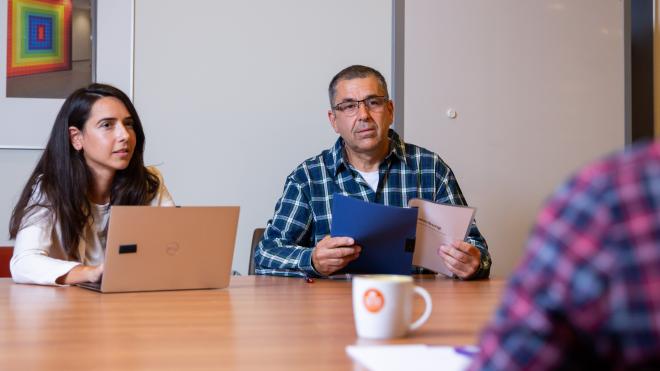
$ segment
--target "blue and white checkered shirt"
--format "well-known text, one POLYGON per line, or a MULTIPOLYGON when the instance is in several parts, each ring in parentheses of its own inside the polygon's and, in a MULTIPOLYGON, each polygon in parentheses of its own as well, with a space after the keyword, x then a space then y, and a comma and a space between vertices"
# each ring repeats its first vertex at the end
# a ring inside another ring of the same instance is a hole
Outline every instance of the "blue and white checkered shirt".
MULTIPOLYGON (((420 198, 446 204, 467 205, 452 171, 438 155, 423 148, 403 142, 394 131, 389 130, 390 151, 379 167, 379 181, 377 191, 372 190, 356 169, 344 159, 344 141, 339 137, 333 147, 299 165, 286 179, 283 195, 277 202, 273 219, 269 221, 262 238, 255 252, 256 273, 289 276, 321 276, 313 267, 311 258, 313 247, 330 232, 332 215, 331 206, 333 193, 338 193, 366 201, 393 206, 406 207, 410 199, 420 198)), ((489 276, 491 260, 485 240, 474 222, 470 228, 466 241, 481 250, 482 263, 479 269, 471 278, 484 278, 489 276)))

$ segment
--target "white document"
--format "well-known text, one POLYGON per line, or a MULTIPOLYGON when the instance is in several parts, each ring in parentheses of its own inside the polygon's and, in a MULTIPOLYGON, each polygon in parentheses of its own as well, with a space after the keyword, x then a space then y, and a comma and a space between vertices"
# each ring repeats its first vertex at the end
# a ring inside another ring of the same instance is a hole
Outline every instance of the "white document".
POLYGON ((472 207, 440 204, 420 199, 413 199, 409 202, 409 206, 418 208, 418 215, 416 231, 415 251, 413 257, 413 264, 452 277, 452 273, 441 258, 440 245, 450 245, 455 240, 464 240, 467 235, 469 227, 473 220, 476 210, 472 207))
POLYGON ((371 371, 429 370, 458 371, 466 370, 470 363, 473 355, 478 351, 478 347, 462 347, 458 348, 447 346, 431 346, 420 344, 412 345, 363 345, 346 346, 346 353, 359 365, 371 371))

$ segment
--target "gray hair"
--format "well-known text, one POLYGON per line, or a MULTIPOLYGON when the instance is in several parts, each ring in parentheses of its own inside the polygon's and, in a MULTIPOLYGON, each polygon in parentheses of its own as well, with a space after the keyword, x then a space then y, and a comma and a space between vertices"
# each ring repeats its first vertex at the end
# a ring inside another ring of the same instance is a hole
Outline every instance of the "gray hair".
POLYGON ((353 65, 345 68, 335 75, 331 81, 328 90, 330 102, 330 106, 334 108, 334 100, 336 96, 336 88, 339 81, 346 80, 350 80, 356 78, 363 78, 371 76, 377 77, 380 87, 384 92, 385 96, 388 97, 387 84, 382 74, 376 70, 370 67, 361 65, 353 65))

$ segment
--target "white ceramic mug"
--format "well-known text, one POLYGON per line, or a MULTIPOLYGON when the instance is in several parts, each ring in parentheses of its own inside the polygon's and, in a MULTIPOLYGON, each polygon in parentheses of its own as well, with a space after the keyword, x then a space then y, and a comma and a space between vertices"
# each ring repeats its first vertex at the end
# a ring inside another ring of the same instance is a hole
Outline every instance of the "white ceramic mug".
POLYGON ((412 277, 399 275, 363 275, 354 277, 352 282, 354 319, 358 337, 374 339, 383 339, 401 337, 418 328, 429 318, 432 308, 431 296, 424 288, 414 285, 412 277), (412 310, 414 293, 420 295, 425 301, 425 312, 412 324, 412 310))

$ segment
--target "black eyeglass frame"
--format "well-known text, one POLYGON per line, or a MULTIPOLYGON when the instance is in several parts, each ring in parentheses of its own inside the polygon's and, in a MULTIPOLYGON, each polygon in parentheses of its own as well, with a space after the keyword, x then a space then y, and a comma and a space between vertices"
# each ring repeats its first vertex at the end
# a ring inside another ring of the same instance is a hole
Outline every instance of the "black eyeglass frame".
POLYGON ((365 98, 361 100, 353 100, 345 101, 338 103, 334 106, 331 107, 333 111, 338 111, 344 113, 347 108, 342 108, 341 106, 349 103, 353 104, 357 104, 355 114, 359 109, 360 103, 366 106, 369 111, 371 110, 366 102, 372 99, 383 99, 382 107, 384 107, 387 102, 391 101, 387 95, 385 96, 370 96, 365 98))

